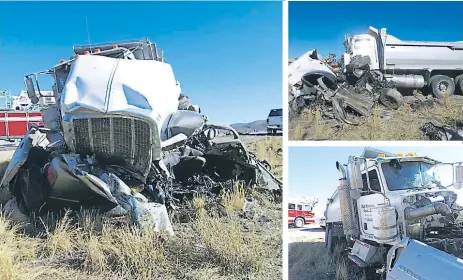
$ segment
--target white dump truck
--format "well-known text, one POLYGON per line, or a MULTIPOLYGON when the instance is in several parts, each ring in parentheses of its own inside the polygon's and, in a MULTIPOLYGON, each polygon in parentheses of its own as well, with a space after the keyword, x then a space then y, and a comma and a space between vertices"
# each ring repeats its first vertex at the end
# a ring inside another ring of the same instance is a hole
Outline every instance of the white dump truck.
POLYGON ((419 89, 427 87, 433 95, 440 98, 454 94, 456 88, 463 92, 463 41, 453 42, 434 42, 412 41, 403 41, 387 33, 385 27, 379 30, 371 26, 367 34, 361 34, 350 37, 346 36, 345 46, 346 50, 341 59, 344 66, 348 65, 355 56, 364 56, 369 57, 370 61, 369 65, 371 70, 378 70, 383 74, 385 79, 393 81, 398 88, 410 88, 419 89))
POLYGON ((328 201, 325 213, 326 225, 325 246, 332 252, 337 245, 348 251, 348 258, 360 267, 374 269, 370 271, 380 272, 389 279, 462 279, 463 271, 463 262, 460 258, 463 254, 463 230, 461 213, 463 209, 459 204, 458 197, 463 181, 463 163, 443 163, 430 158, 413 154, 391 154, 366 147, 362 156, 350 156, 347 164, 335 163, 340 175, 337 189, 328 201))

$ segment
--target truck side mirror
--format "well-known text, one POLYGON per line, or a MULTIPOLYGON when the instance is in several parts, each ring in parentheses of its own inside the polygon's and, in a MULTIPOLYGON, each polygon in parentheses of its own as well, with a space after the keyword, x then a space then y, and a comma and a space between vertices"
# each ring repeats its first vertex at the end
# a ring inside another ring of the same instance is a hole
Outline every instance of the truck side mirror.
POLYGON ((33 104, 37 104, 39 101, 39 99, 36 94, 33 81, 31 77, 28 76, 25 78, 26 90, 29 98, 33 104))
POLYGON ((351 198, 356 200, 360 198, 361 196, 360 190, 356 189, 352 189, 351 188, 350 193, 351 198))
POLYGON ((463 185, 463 165, 455 165, 455 178, 454 187, 457 189, 461 189, 463 185))

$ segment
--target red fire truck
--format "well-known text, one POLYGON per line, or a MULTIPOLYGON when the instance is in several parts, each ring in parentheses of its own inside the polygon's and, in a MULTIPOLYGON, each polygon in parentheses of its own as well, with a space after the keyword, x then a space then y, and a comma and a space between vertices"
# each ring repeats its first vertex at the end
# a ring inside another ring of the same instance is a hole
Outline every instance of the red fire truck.
POLYGON ((313 208, 317 201, 300 202, 293 200, 288 203, 288 224, 297 228, 300 228, 307 224, 315 223, 315 215, 313 212, 313 208))
MULTIPOLYGON (((30 101, 25 91, 23 91, 17 96, 11 96, 10 91, 0 91, 0 100, 4 101, 0 109, 0 140, 15 141, 13 140, 22 139, 32 125, 39 126, 43 126, 42 115, 38 106, 33 106, 30 101)), ((40 106, 54 102, 54 99, 49 101, 49 97, 41 98, 40 106)))

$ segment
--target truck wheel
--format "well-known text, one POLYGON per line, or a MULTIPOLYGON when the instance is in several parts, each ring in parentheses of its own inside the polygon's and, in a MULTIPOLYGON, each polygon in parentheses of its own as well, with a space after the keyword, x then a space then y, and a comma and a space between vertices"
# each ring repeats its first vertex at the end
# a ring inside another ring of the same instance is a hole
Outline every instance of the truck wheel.
POLYGON ((404 100, 402 94, 398 91, 394 89, 388 88, 384 89, 383 89, 379 99, 382 104, 387 107, 391 109, 398 109, 404 102, 404 100))
POLYGON ((453 95, 455 91, 455 84, 451 78, 447 76, 443 75, 436 75, 431 78, 430 87, 432 92, 435 97, 440 98, 448 97, 453 95))
POLYGON ((335 247, 337 243, 337 237, 333 236, 333 229, 330 228, 325 231, 325 247, 331 252, 333 252, 335 247))
POLYGON ((29 213, 39 209, 46 201, 46 196, 44 188, 43 176, 42 175, 40 169, 37 165, 32 164, 28 169, 21 169, 18 173, 17 184, 19 184, 15 186, 20 188, 19 191, 21 195, 21 203, 29 213))
POLYGON ((303 227, 304 223, 304 220, 302 218, 298 217, 294 220, 294 225, 296 228, 300 228, 303 227))
POLYGON ((267 129, 267 134, 270 135, 272 134, 272 129, 267 129))
POLYGON ((455 79, 455 83, 458 88, 461 91, 459 92, 463 94, 463 74, 458 76, 455 79))

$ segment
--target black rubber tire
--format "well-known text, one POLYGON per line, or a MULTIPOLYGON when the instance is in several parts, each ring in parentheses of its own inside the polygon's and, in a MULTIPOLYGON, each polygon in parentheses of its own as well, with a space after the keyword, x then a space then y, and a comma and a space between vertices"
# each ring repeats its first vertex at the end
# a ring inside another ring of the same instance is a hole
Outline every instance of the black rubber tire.
POLYGON ((32 165, 26 169, 22 169, 20 173, 16 176, 22 176, 18 180, 21 186, 16 186, 21 188, 20 192, 21 194, 21 202, 29 213, 39 210, 41 206, 46 203, 46 197, 44 184, 43 177, 41 173, 40 168, 36 165, 32 165))
POLYGON ((455 84, 453 80, 449 77, 445 75, 435 75, 437 76, 433 76, 430 80, 430 88, 433 95, 437 98, 441 98, 448 97, 453 95, 455 91, 455 84), (439 88, 439 87, 442 83, 446 84, 447 88, 443 93, 439 88))
POLYGON ((333 229, 330 228, 325 231, 325 247, 330 251, 328 252, 333 252, 337 242, 336 243, 337 237, 333 236, 333 229))
POLYGON ((328 236, 330 228, 328 227, 325 231, 325 235, 324 242, 325 248, 328 248, 328 236))
POLYGON ((273 129, 267 129, 267 134, 270 135, 271 135, 273 131, 271 130, 273 129))
POLYGON ((389 88, 387 88, 382 90, 381 94, 379 99, 382 104, 390 109, 397 109, 404 103, 404 99, 402 95, 399 91, 389 88))
POLYGON ((458 76, 455 79, 456 86, 459 90, 460 93, 463 94, 463 74, 458 76))
POLYGON ((303 227, 304 223, 304 221, 301 217, 297 217, 294 221, 294 226, 295 228, 299 228, 303 227), (302 223, 302 225, 300 226, 298 225, 298 221, 302 223))

